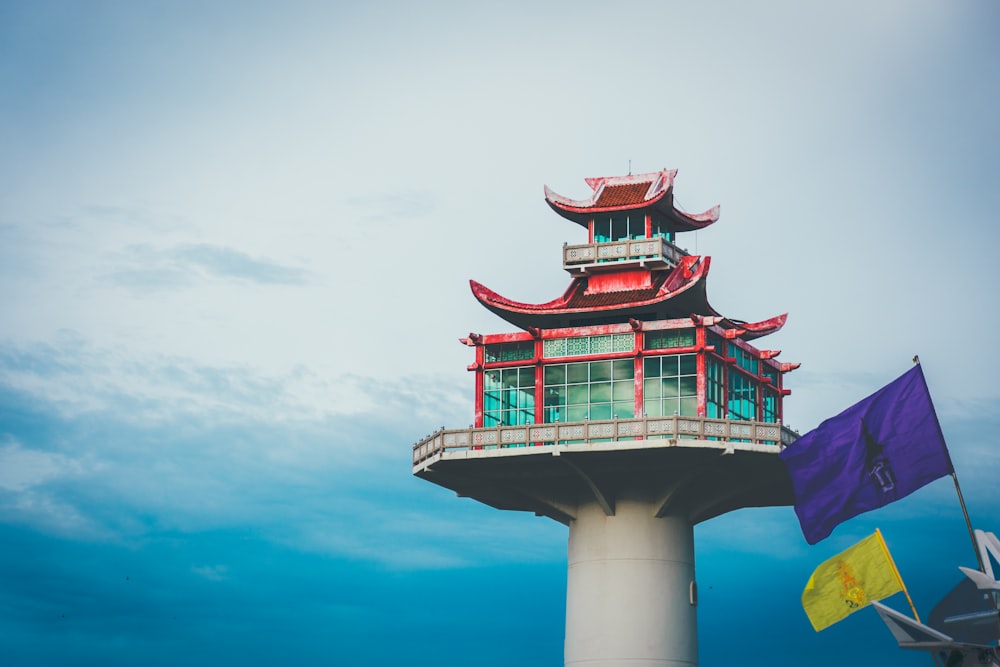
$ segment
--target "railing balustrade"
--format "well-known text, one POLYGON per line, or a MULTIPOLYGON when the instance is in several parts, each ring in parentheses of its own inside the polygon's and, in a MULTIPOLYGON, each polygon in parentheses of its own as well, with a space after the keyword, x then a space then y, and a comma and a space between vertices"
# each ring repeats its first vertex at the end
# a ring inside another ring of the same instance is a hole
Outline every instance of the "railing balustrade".
POLYGON ((763 444, 783 448, 796 439, 798 434, 785 426, 777 423, 680 416, 625 419, 502 426, 489 428, 441 429, 413 445, 413 461, 414 467, 438 454, 456 450, 479 450, 594 443, 636 440, 693 439, 763 444))
POLYGON ((687 253, 665 239, 658 237, 650 238, 563 246, 563 262, 565 270, 578 270, 595 267, 599 267, 603 264, 624 261, 642 261, 648 264, 656 264, 676 266, 687 253))

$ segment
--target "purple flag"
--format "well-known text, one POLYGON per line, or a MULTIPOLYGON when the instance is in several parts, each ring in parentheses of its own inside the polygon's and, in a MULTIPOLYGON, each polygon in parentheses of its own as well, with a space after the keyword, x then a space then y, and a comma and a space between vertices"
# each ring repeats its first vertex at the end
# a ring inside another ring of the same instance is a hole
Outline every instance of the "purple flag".
POLYGON ((808 544, 814 544, 828 536, 837 525, 855 516, 903 498, 935 479, 953 473, 953 468, 921 368, 920 364, 870 396, 834 417, 828 419, 784 449, 779 456, 785 463, 791 478, 795 499, 795 511, 808 544))

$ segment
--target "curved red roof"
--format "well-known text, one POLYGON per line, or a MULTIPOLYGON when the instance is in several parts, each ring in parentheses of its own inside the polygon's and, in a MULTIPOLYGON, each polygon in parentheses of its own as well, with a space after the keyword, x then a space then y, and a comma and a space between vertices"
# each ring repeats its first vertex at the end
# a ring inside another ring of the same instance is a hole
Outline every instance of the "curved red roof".
POLYGON ((542 304, 527 304, 506 298, 471 279, 470 284, 474 296, 488 309, 512 324, 525 330, 561 328, 626 322, 630 319, 649 321, 684 318, 694 315, 718 317, 723 327, 742 330, 741 338, 753 339, 776 331, 782 327, 788 315, 782 315, 756 323, 746 323, 725 318, 715 311, 707 301, 706 280, 710 265, 711 257, 685 256, 676 268, 668 272, 650 272, 648 285, 630 289, 598 290, 588 289, 591 277, 581 276, 574 279, 562 296, 542 304))
POLYGON ((689 215, 673 206, 673 185, 677 170, 663 170, 658 172, 621 176, 588 178, 584 179, 595 193, 587 200, 575 200, 559 195, 544 185, 545 202, 563 217, 585 227, 594 213, 648 209, 662 214, 675 222, 675 231, 690 231, 703 228, 719 220, 720 207, 716 206, 702 213, 689 215))

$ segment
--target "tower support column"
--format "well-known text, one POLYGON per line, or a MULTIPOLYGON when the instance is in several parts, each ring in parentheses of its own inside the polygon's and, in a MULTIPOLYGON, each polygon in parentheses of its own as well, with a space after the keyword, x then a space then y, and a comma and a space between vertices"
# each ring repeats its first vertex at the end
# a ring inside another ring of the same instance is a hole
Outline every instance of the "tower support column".
POLYGON ((677 515, 655 517, 659 505, 650 498, 620 498, 616 503, 614 516, 608 516, 596 502, 580 506, 569 531, 565 666, 570 667, 691 667, 698 665, 696 611, 693 588, 695 579, 693 525, 686 517, 677 515))

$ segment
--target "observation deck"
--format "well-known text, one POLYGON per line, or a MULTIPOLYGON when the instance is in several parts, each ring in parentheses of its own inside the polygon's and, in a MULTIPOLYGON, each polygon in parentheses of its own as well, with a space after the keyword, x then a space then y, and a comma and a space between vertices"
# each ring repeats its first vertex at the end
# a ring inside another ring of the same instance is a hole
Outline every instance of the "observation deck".
POLYGON ((607 516, 615 516, 615 500, 624 488, 639 486, 657 490, 656 516, 681 511, 694 524, 740 507, 786 505, 792 503, 792 489, 777 454, 799 436, 796 432, 778 423, 674 416, 459 429, 441 429, 413 445, 413 474, 499 509, 529 511, 569 525, 581 505, 596 501, 607 516), (718 490, 705 495, 706 485, 718 490))
POLYGON ((620 271, 632 266, 653 269, 674 269, 688 253, 664 238, 643 238, 626 240, 575 245, 567 245, 563 247, 563 268, 570 273, 592 273, 604 271, 620 271))

